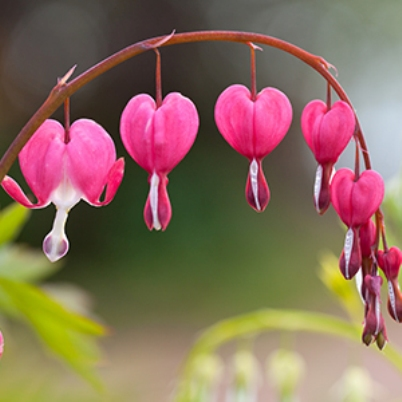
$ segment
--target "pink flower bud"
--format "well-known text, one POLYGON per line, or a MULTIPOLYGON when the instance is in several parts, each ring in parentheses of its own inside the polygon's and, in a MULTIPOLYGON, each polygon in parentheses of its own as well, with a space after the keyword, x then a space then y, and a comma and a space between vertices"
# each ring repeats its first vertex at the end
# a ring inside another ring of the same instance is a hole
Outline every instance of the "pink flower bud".
POLYGON ((69 244, 64 229, 69 210, 82 199, 94 206, 103 206, 111 202, 121 182, 124 171, 124 159, 116 160, 116 156, 114 144, 108 133, 99 125, 91 120, 84 119, 78 120, 72 124, 69 130, 69 140, 65 141, 65 130, 60 123, 49 118, 39 128, 20 152, 19 159, 21 170, 29 186, 37 199, 37 203, 32 203, 13 179, 7 176, 2 180, 2 186, 13 199, 28 208, 43 208, 52 203, 56 206, 57 210, 52 230, 44 240, 43 249, 48 258, 53 262, 61 258, 68 252, 69 244), (104 200, 99 199, 106 188, 104 200))
POLYGON ((354 114, 352 109, 346 102, 340 101, 335 102, 329 111, 326 103, 320 100, 312 100, 303 110, 301 121, 301 126, 304 137, 307 143, 314 155, 318 163, 314 188, 314 202, 317 210, 321 215, 328 209, 331 200, 330 193, 330 182, 333 171, 333 167, 351 139, 354 132, 356 123, 354 114))
POLYGON ((227 142, 238 152, 249 159, 250 163, 249 172, 246 187, 246 198, 250 205, 257 211, 263 211, 269 202, 270 194, 268 186, 262 170, 262 159, 266 156, 282 141, 290 126, 292 118, 292 107, 287 97, 279 90, 272 88, 265 88, 257 94, 256 99, 253 100, 250 92, 244 85, 231 85, 219 97, 215 106, 215 121, 220 132, 227 142))
POLYGON ((165 230, 171 218, 171 207, 166 187, 168 182, 167 175, 185 156, 189 151, 195 140, 199 124, 199 120, 196 108, 192 101, 178 93, 171 93, 164 98, 162 104, 159 108, 151 96, 144 94, 137 95, 128 102, 121 116, 120 129, 122 141, 128 153, 141 167, 149 173, 150 190, 144 211, 144 219, 149 229, 165 230))
POLYGON ((402 255, 401 250, 397 247, 392 247, 387 251, 378 250, 377 257, 378 264, 384 273, 387 279, 392 280, 390 279, 395 279, 398 277, 400 266, 402 262, 402 255))
POLYGON ((382 282, 382 278, 379 276, 366 275, 364 279, 364 284, 368 294, 366 301, 366 310, 362 340, 368 347, 375 340, 378 346, 381 350, 385 345, 387 338, 386 329, 384 319, 380 310, 380 294, 382 282))

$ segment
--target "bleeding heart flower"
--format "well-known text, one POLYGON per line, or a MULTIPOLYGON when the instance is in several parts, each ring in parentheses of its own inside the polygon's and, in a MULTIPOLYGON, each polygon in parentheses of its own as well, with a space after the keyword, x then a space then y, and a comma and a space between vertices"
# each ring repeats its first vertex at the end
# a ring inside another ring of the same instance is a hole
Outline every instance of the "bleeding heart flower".
POLYGON ((355 130, 356 121, 353 111, 349 105, 343 101, 338 101, 333 104, 329 110, 326 103, 320 100, 314 100, 307 104, 303 111, 301 121, 301 126, 304 137, 307 143, 314 155, 318 163, 314 188, 314 200, 317 211, 322 214, 328 209, 331 200, 330 193, 330 183, 333 172, 333 167, 351 139, 355 130))
POLYGON ((341 257, 340 266, 342 272, 346 279, 352 278, 357 272, 361 265, 361 254, 359 236, 359 227, 367 223, 375 212, 379 207, 383 199, 384 193, 384 185, 383 180, 379 174, 372 170, 365 170, 356 181, 354 171, 345 168, 337 171, 332 180, 331 185, 332 203, 339 216, 348 228, 346 235, 344 247, 344 258, 341 257))
POLYGON ((144 210, 144 219, 149 229, 165 230, 171 218, 171 207, 167 191, 168 180, 167 175, 184 157, 189 151, 195 140, 199 124, 199 120, 196 108, 192 101, 178 93, 170 93, 164 99, 160 107, 157 106, 153 98, 146 94, 141 94, 134 97, 128 102, 121 116, 120 129, 122 141, 127 151, 136 162, 149 173, 150 190, 144 210))
POLYGON ((94 206, 104 206, 111 202, 121 182, 124 171, 124 162, 122 158, 116 161, 116 156, 114 144, 110 136, 102 127, 92 120, 84 119, 78 120, 71 125, 67 135, 63 126, 55 120, 48 119, 38 129, 20 152, 19 159, 21 170, 29 186, 37 199, 37 203, 33 203, 28 199, 19 186, 12 178, 6 176, 1 183, 5 191, 16 201, 28 208, 36 209, 43 208, 52 203, 56 206, 57 210, 52 230, 46 237, 43 243, 43 249, 49 260, 53 262, 64 256, 68 251, 69 243, 64 231, 65 224, 69 210, 82 199, 94 206), (99 200, 106 187, 104 201, 99 200))
POLYGON ((249 204, 257 211, 264 211, 270 199, 270 192, 262 168, 262 159, 266 156, 282 141, 290 126, 292 118, 292 108, 287 96, 275 88, 265 88, 256 95, 257 99, 253 100, 250 91, 244 85, 231 85, 219 96, 215 108, 215 120, 219 130, 227 142, 238 152, 249 159, 250 163, 249 172, 246 187, 246 197, 249 204))

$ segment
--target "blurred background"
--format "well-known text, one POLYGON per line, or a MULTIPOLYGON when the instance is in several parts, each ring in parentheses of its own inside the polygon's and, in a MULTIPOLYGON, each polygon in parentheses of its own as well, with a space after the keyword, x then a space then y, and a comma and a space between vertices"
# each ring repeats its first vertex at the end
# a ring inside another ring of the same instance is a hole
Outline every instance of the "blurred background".
MULTIPOLYGON (((151 52, 138 56, 98 78, 71 98, 71 119, 90 118, 103 125, 115 140, 119 156, 126 157, 126 174, 115 200, 106 208, 97 209, 81 203, 72 210, 66 227, 71 248, 62 268, 50 280, 72 283, 86 290, 90 296, 95 314, 111 329, 111 336, 104 340, 105 360, 101 370, 112 396, 111 400, 155 402, 168 400, 182 361, 196 336, 202 329, 223 318, 265 307, 306 309, 339 313, 317 277, 317 256, 323 248, 339 253, 343 244, 343 231, 332 210, 320 219, 314 210, 312 196, 315 162, 303 140, 299 125, 301 110, 309 100, 326 97, 326 84, 318 74, 298 60, 277 50, 266 48, 257 54, 257 86, 275 86, 288 95, 294 108, 293 126, 283 142, 263 163, 271 191, 271 202, 264 214, 256 214, 246 202, 243 194, 249 162, 229 147, 217 131, 213 119, 213 110, 216 99, 225 88, 234 83, 249 85, 249 48, 234 43, 200 43, 161 48, 163 92, 179 91, 197 104, 201 123, 196 143, 188 155, 171 174, 168 188, 173 209, 173 218, 165 233, 148 232, 141 215, 148 192, 147 174, 130 159, 119 139, 119 118, 124 106, 132 96, 142 92, 154 94, 155 55, 151 52)), ((277 36, 321 56, 337 67, 339 80, 349 95, 358 113, 372 156, 374 166, 387 179, 399 171, 402 151, 400 66, 402 61, 402 3, 395 0, 323 0, 136 0, 58 0, 2 0, 0 18, 0 148, 3 152, 24 124, 42 103, 58 79, 77 63, 75 76, 109 55, 137 41, 169 33, 211 29, 252 31, 277 36)), ((380 366, 373 351, 330 339, 299 335, 294 341, 307 362, 307 376, 301 392, 306 401, 323 401, 329 387, 341 377, 344 366, 354 359, 364 364, 385 390, 388 399, 399 395, 398 376, 388 366, 380 366)), ((28 372, 40 362, 42 369, 34 373, 36 387, 50 386, 57 397, 72 391, 73 400, 99 400, 92 390, 45 355, 21 327, 19 331, 23 346, 14 353, 11 372, 14 382, 29 378, 28 372), (54 383, 48 386, 50 372, 54 383)), ((18 241, 38 248, 53 224, 54 208, 34 212, 18 241)), ((263 357, 280 344, 279 335, 269 335, 260 348, 263 357)), ((394 344, 400 343, 401 332, 396 325, 389 325, 389 336, 394 344)), ((339 165, 352 166, 352 152, 346 152, 339 165)), ((15 164, 9 174, 22 182, 19 166, 15 164)), ((10 200, 1 192, 0 203, 4 207, 10 200)), ((62 110, 53 117, 62 119, 62 110)))

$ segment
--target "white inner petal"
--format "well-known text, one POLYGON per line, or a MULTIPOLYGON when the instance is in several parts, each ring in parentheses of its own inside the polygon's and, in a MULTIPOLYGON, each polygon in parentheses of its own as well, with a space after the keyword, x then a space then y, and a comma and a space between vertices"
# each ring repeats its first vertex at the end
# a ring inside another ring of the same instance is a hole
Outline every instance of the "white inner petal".
POLYGON ((344 248, 345 268, 345 276, 348 280, 349 278, 349 267, 352 251, 354 240, 354 233, 352 229, 353 228, 349 228, 347 232, 345 237, 344 248))
POLYGON ((249 171, 252 190, 255 203, 257 210, 261 211, 261 207, 259 202, 258 193, 258 176, 259 168, 258 163, 254 158, 250 164, 249 171))
POLYGON ((398 322, 399 322, 398 316, 397 315, 396 304, 396 300, 394 290, 391 281, 388 281, 388 290, 390 305, 391 305, 395 320, 398 322))
POLYGON ((376 329, 375 334, 376 336, 379 332, 380 328, 381 321, 380 323, 381 317, 380 302, 379 297, 375 296, 375 307, 376 325, 376 329))
POLYGON ((355 281, 358 292, 359 295, 362 302, 365 303, 365 301, 363 297, 361 292, 362 290, 363 278, 363 274, 362 270, 359 270, 355 276, 355 281))
POLYGON ((69 178, 65 175, 57 188, 53 192, 51 195, 51 200, 54 205, 58 208, 64 209, 68 211, 75 205, 80 201, 82 194, 73 187, 69 178))
POLYGON ((157 174, 154 172, 152 175, 150 185, 150 194, 149 192, 150 199, 150 203, 152 214, 153 221, 153 225, 154 229, 159 230, 161 229, 161 226, 158 215, 158 189, 160 180, 157 174))
POLYGON ((67 252, 69 247, 69 243, 65 234, 65 226, 68 215, 67 209, 58 208, 56 212, 55 218, 51 232, 47 235, 43 243, 43 248, 46 255, 51 262, 55 262, 64 256, 67 252))
POLYGON ((319 213, 320 212, 319 207, 319 198, 322 184, 323 168, 320 164, 317 166, 315 179, 314 186, 314 198, 316 209, 319 213))

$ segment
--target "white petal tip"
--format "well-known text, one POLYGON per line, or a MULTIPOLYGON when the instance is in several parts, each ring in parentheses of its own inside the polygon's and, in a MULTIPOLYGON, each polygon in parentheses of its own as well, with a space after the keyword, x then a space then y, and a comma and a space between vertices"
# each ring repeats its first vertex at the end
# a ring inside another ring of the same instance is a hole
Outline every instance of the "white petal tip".
POLYGON ((59 236, 55 236, 51 233, 44 239, 43 246, 43 250, 48 259, 52 262, 56 262, 67 254, 69 247, 69 243, 66 237, 59 238, 59 236))

